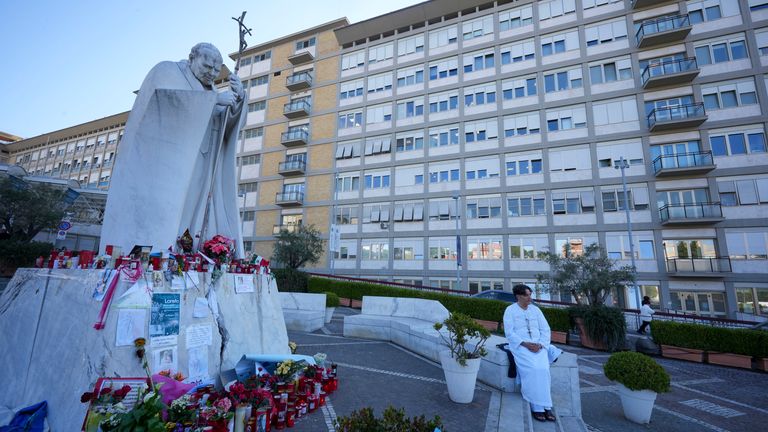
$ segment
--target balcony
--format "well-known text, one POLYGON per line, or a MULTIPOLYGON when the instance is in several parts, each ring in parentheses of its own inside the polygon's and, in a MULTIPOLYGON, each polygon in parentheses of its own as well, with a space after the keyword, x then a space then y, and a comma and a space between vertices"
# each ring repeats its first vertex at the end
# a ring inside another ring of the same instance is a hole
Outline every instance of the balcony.
POLYGON ((279 165, 278 173, 284 176, 301 175, 305 173, 306 169, 306 162, 303 160, 295 160, 282 162, 279 165))
POLYGON ((636 39, 638 48, 644 48, 657 45, 675 42, 679 42, 685 39, 692 29, 688 15, 675 15, 652 20, 647 20, 642 22, 636 34, 636 39))
POLYGON ((289 233, 293 233, 299 230, 300 224, 287 224, 285 225, 274 225, 273 228, 273 235, 278 235, 283 231, 285 231, 289 233))
POLYGON ((290 130, 281 134, 281 144, 287 147, 292 147, 304 145, 307 145, 309 141, 309 134, 308 130, 304 129, 297 129, 293 130, 290 130))
POLYGON ((648 7, 668 2, 668 0, 632 0, 631 5, 633 9, 639 9, 648 7))
POLYGON ((292 75, 286 78, 286 86, 289 90, 293 91, 305 89, 311 87, 313 78, 309 72, 299 72, 292 75))
POLYGON ((308 51, 303 51, 296 53, 288 58, 289 62, 294 65, 298 65, 306 63, 313 60, 314 56, 312 52, 308 51))
POLYGON ((728 273, 732 272, 730 258, 726 257, 721 258, 715 257, 704 257, 702 258, 666 258, 667 273, 674 277, 696 277, 723 278, 722 273, 728 273))
POLYGON ((284 105, 284 113, 285 117, 292 119, 308 116, 311 111, 311 106, 310 102, 304 99, 292 101, 284 105))
POLYGON ((695 104, 673 106, 654 109, 647 117, 649 129, 652 132, 664 131, 697 127, 707 120, 707 116, 704 107, 703 103, 693 103, 695 104))
POLYGON ((275 204, 281 206, 295 206, 303 204, 304 194, 303 192, 278 192, 276 195, 275 204))
POLYGON ((695 58, 685 58, 683 59, 666 61, 659 64, 649 65, 642 71, 641 76, 642 85, 644 89, 648 89, 666 86, 690 83, 699 73, 699 69, 695 58))
POLYGON ((659 156, 653 160, 652 165, 656 177, 665 177, 677 175, 702 174, 710 171, 715 168, 711 151, 701 151, 697 152, 693 152, 659 156))
POLYGON ((702 224, 714 224, 724 220, 720 203, 697 203, 693 204, 667 204, 659 209, 660 219, 662 225, 679 225, 702 224))

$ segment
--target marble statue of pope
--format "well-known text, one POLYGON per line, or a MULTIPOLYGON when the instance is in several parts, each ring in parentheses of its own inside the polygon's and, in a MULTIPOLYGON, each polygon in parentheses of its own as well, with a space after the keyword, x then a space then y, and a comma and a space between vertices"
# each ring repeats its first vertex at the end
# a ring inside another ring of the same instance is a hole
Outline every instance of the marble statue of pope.
POLYGON ((113 172, 101 234, 100 251, 104 253, 106 245, 120 246, 125 254, 135 245, 152 245, 152 252, 165 251, 188 229, 195 238, 195 246, 219 234, 235 239, 238 257, 244 257, 238 207, 235 154, 239 131, 245 121, 243 85, 235 74, 229 74, 229 89, 218 92, 213 84, 222 67, 222 56, 216 47, 205 42, 193 47, 187 60, 176 62, 165 61, 154 66, 143 81, 126 126, 113 172), (204 215, 211 181, 214 187, 206 227, 203 231, 204 215), (206 239, 197 238, 204 230, 206 239))

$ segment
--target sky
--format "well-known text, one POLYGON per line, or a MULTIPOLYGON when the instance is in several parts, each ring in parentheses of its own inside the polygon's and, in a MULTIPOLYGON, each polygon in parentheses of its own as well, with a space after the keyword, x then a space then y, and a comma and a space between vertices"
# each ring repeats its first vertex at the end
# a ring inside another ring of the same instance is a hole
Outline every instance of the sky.
POLYGON ((238 26, 232 19, 247 10, 245 21, 254 34, 246 39, 250 47, 343 17, 354 23, 422 2, 418 0, 363 1, 357 0, 223 0, 205 2, 198 0, 141 0, 119 1, 91 0, 0 0, 0 16, 3 22, 0 49, 2 64, 0 71, 0 131, 28 138, 130 110, 137 90, 147 72, 160 61, 185 59, 191 47, 199 42, 211 42, 220 49, 229 68, 234 69, 234 62, 226 56, 238 49, 238 26))

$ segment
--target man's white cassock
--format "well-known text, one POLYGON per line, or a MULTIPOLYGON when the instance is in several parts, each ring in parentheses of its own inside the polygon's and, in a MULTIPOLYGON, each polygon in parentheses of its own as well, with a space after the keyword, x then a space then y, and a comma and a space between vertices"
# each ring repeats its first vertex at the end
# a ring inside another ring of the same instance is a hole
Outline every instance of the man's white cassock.
POLYGON ((521 379, 522 397, 531 404, 548 408, 552 406, 550 387, 550 360, 548 356, 551 335, 549 326, 543 314, 539 308, 531 304, 525 310, 515 303, 506 308, 503 319, 505 334, 509 342, 509 349, 513 352, 518 373, 521 379), (522 346, 522 342, 531 342, 541 344, 543 348, 535 354, 522 346))
POLYGON ((135 245, 153 245, 153 251, 166 251, 187 228, 194 237, 202 230, 203 218, 210 182, 214 181, 213 198, 206 232, 204 241, 218 234, 235 239, 238 257, 244 257, 237 200, 235 155, 239 129, 245 121, 241 102, 231 111, 226 125, 222 127, 224 107, 216 105, 217 93, 215 89, 205 88, 193 74, 187 61, 158 63, 148 74, 141 87, 128 120, 112 176, 102 229, 100 251, 104 252, 106 245, 120 246, 125 254, 135 245), (218 150, 216 175, 213 179, 213 162, 223 133, 223 144, 218 150))

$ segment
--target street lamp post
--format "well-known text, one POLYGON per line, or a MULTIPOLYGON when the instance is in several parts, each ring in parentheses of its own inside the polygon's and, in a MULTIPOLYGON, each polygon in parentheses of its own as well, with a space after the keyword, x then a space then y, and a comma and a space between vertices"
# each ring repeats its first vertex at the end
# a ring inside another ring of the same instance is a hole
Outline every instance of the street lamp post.
MULTIPOLYGON (((615 165, 615 169, 620 169, 623 187, 624 203, 629 240, 631 264, 634 273, 637 274, 633 237, 632 226, 629 205, 628 193, 625 173, 625 169, 629 168, 629 162, 621 155, 618 165, 615 165)), ((641 302, 639 289, 635 282, 633 286, 635 293, 636 307, 640 309, 641 302)))
POLYGON ((461 290, 462 285, 461 278, 462 254, 461 247, 460 228, 460 224, 459 220, 460 216, 459 209, 459 193, 455 191, 452 197, 455 203, 456 216, 455 220, 456 222, 456 245, 457 263, 456 272, 457 290, 461 290))
POLYGON ((239 196, 243 197, 243 203, 241 211, 241 234, 243 242, 244 243, 245 236, 244 229, 245 214, 246 210, 247 202, 247 197, 248 191, 244 190, 239 193, 239 196))

